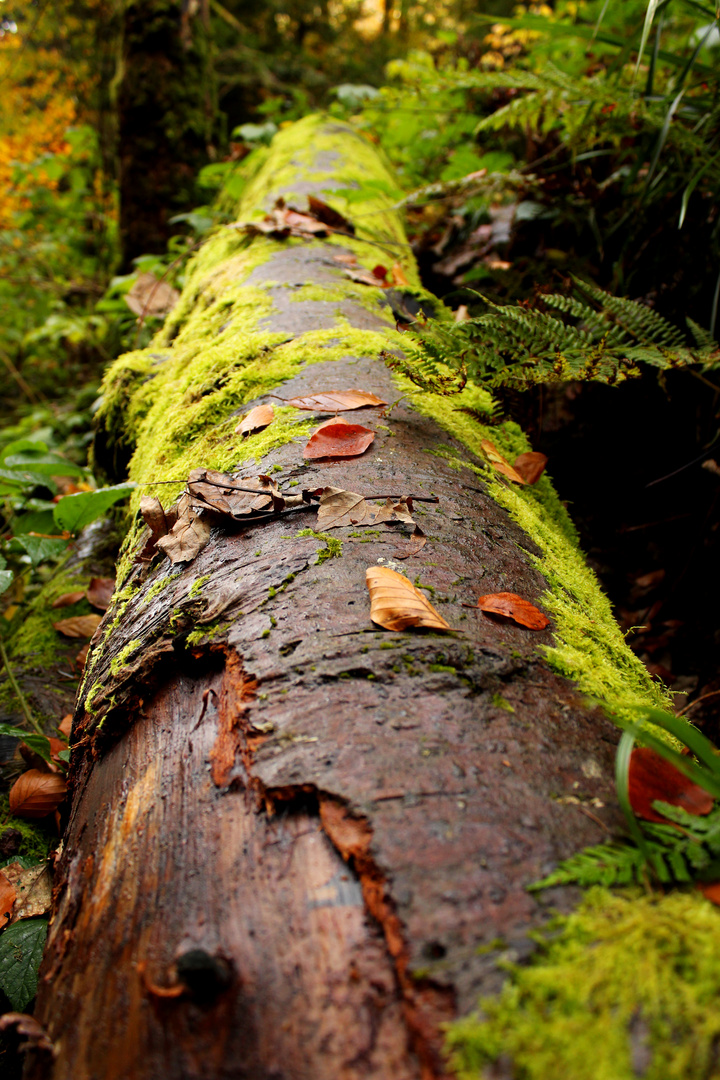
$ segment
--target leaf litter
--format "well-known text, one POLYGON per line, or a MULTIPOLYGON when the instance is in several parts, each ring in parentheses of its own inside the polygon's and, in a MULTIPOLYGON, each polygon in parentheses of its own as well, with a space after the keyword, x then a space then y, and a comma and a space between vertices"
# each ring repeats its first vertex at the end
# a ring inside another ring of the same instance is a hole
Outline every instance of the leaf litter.
POLYGON ((549 623, 548 617, 538 609, 535 605, 516 594, 508 592, 488 594, 479 597, 477 605, 486 614, 497 615, 510 619, 526 628, 534 630, 543 630, 549 623))
POLYGON ((325 458, 341 458, 358 456, 365 452, 375 439, 375 431, 358 424, 350 424, 339 418, 323 423, 310 438, 303 453, 305 460, 315 460, 325 458))
POLYGON ((308 211, 302 211, 285 203, 281 196, 277 199, 272 210, 259 221, 239 222, 233 223, 230 227, 247 232, 251 235, 265 234, 278 239, 293 237, 308 239, 326 236, 330 233, 337 232, 354 235, 354 226, 343 215, 315 196, 308 196, 308 211))
POLYGON ((271 424, 275 417, 274 408, 268 404, 261 404, 250 410, 235 429, 235 433, 248 436, 255 432, 262 430, 271 424))
POLYGON ((356 389, 340 391, 323 391, 311 396, 288 399, 284 403, 300 410, 337 412, 372 406, 384 406, 389 403, 372 393, 356 389))

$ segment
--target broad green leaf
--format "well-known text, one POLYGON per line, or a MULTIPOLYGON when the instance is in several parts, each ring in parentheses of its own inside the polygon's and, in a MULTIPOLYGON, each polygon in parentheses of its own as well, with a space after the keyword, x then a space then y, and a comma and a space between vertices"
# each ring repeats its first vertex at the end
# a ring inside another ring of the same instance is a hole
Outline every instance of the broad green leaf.
POLYGON ((0 454, 0 461, 4 462, 6 458, 26 451, 43 452, 49 451, 46 442, 24 438, 13 441, 4 448, 0 454))
POLYGON ((14 538, 16 542, 28 553, 34 566, 44 561, 57 559, 65 550, 68 544, 67 540, 60 538, 22 535, 14 538))
POLYGON ((51 759, 51 752, 49 738, 36 732, 31 732, 24 729, 5 724, 0 724, 0 736, 7 736, 21 739, 28 747, 38 754, 45 760, 49 762, 51 759))
POLYGON ((103 516, 111 505, 129 496, 134 488, 134 484, 125 483, 91 492, 83 492, 66 496, 54 506, 54 519, 57 527, 75 533, 91 522, 103 516))
POLYGON ((23 919, 5 929, 0 936, 0 987, 7 997, 13 1010, 23 1011, 35 996, 37 988, 37 977, 47 934, 48 921, 43 919, 23 919))
POLYGON ((60 475, 81 477, 85 474, 85 470, 54 453, 45 453, 37 454, 28 451, 6 456, 3 462, 4 468, 21 471, 27 470, 45 476, 60 475))
POLYGON ((55 528, 53 513, 53 508, 37 511, 30 511, 18 516, 12 524, 12 531, 14 535, 18 535, 33 532, 48 534, 52 533, 55 528))

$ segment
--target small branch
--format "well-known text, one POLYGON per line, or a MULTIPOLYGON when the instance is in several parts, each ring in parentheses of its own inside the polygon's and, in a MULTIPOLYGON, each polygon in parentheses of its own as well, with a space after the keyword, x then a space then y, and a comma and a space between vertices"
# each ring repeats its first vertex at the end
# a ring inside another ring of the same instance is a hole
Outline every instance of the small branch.
POLYGON ((39 723, 32 714, 26 699, 16 680, 10 665, 3 639, 0 636, 0 654, 12 688, 20 704, 26 720, 33 729, 39 734, 43 735, 44 733, 39 723))

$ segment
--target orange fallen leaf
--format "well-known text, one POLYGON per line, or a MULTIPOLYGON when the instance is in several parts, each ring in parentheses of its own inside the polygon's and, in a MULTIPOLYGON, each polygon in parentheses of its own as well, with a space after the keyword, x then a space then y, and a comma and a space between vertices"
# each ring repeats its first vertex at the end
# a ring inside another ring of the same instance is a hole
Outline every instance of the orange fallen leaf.
POLYGON ((101 616, 94 614, 80 616, 76 616, 53 623, 53 627, 59 632, 68 637, 73 638, 91 638, 101 621, 101 616))
POLYGON ((428 600, 406 577, 387 567, 374 566, 366 569, 366 583, 370 594, 371 604, 371 619, 380 626, 390 630, 402 630, 408 627, 422 627, 445 630, 452 629, 449 625, 428 600))
POLYGON ((57 728, 58 732, 65 737, 66 740, 69 740, 71 732, 72 722, 72 714, 65 714, 57 728))
POLYGON ((285 403, 299 409, 317 411, 329 411, 340 412, 368 406, 378 406, 389 404, 372 393, 356 389, 342 391, 326 391, 310 396, 290 399, 285 403))
POLYGON ((345 270, 345 275, 352 280, 366 285, 384 288, 389 287, 385 277, 386 271, 384 267, 377 267, 372 271, 359 267, 357 269, 349 268, 345 270), (382 276, 377 275, 377 270, 383 270, 382 276))
POLYGON ((51 605, 54 609, 72 605, 81 602, 85 597, 85 592, 81 590, 78 591, 62 594, 55 599, 51 605))
POLYGON ((114 591, 116 582, 115 578, 101 577, 96 578, 92 578, 86 593, 86 596, 91 605, 103 611, 107 610, 114 591))
POLYGON ((84 671, 85 666, 90 645, 88 642, 79 650, 75 658, 75 664, 80 671, 84 671))
POLYGON ((402 266, 399 262, 393 263, 392 274, 393 284, 397 287, 409 287, 409 282, 402 266))
POLYGON ((275 416, 273 407, 267 404, 263 404, 255 407, 245 416, 235 430, 235 434, 249 435, 266 427, 273 421, 275 416))
POLYGON ((310 460, 324 458, 340 458, 358 456, 366 451, 375 438, 375 432, 360 425, 334 420, 320 426, 316 432, 311 436, 303 453, 304 458, 310 460))
POLYGON ((713 796, 691 781, 672 764, 650 747, 633 747, 630 759, 628 774, 629 798, 634 813, 648 821, 664 823, 668 820, 652 807, 653 801, 658 800, 680 807, 693 814, 704 815, 710 812, 714 803, 713 796))
POLYGON ((59 774, 31 769, 21 775, 10 790, 9 803, 11 813, 17 816, 34 819, 44 817, 55 811, 65 795, 67 788, 65 780, 59 774))
POLYGON ((710 900, 714 904, 720 906, 720 882, 713 882, 711 883, 698 883, 697 888, 702 892, 706 899, 710 900))
POLYGON ((4 873, 0 872, 0 927, 3 927, 9 921, 16 898, 16 891, 15 887, 8 879, 4 873))
POLYGON ((516 594, 507 592, 488 594, 478 597, 478 607, 486 613, 504 616, 529 629, 538 630, 544 629, 549 623, 549 618, 531 603, 516 594))
POLYGON ((525 485, 526 481, 523 477, 500 453, 491 441, 482 438, 481 445, 491 463, 497 472, 499 472, 515 483, 525 485))
POLYGON ((546 467, 548 459, 546 455, 538 452, 526 452, 519 455, 513 464, 513 468, 517 471, 527 484, 532 485, 536 483, 542 475, 546 467))

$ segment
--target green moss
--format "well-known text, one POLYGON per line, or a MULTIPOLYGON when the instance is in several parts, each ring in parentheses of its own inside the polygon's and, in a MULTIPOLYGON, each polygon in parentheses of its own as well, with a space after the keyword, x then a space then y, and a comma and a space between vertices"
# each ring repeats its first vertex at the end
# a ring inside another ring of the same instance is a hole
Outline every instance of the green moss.
POLYGON ((429 665, 428 671, 433 672, 445 672, 453 674, 457 674, 457 669, 453 666, 452 666, 437 663, 429 665))
POLYGON ((16 854, 28 860, 39 862, 46 860, 51 849, 57 845, 58 840, 57 835, 54 837, 44 830, 42 826, 13 816, 10 812, 8 796, 3 794, 0 799, 0 836, 4 830, 9 828, 16 829, 21 835, 20 846, 16 854))
POLYGON ((206 625, 198 627, 188 635, 186 641, 188 645, 199 645, 206 641, 213 639, 225 629, 226 629, 228 624, 220 621, 216 621, 206 625))
POLYGON ((576 912, 560 921, 528 967, 510 966, 511 977, 498 998, 481 1001, 482 1014, 466 1018, 450 1026, 447 1039, 453 1050, 454 1065, 461 1080, 480 1080, 486 1066, 504 1055, 513 1061, 512 1075, 518 1080, 545 1080, 552 1075, 568 1080, 632 1080, 640 1074, 646 1080, 700 1080, 717 1075, 716 1047, 720 1039, 720 1014, 715 1006, 720 992, 720 971, 716 944, 720 930, 720 911, 694 891, 648 896, 634 892, 616 896, 598 887, 588 892, 576 912), (648 1067, 638 1074, 633 1063, 633 1032, 636 1047, 649 1056, 648 1067))
MULTIPOLYGON (((152 599, 166 588, 181 575, 176 573, 156 580, 150 587, 145 594, 142 599, 143 604, 149 603, 152 599)), ((190 591, 189 595, 195 595, 192 590, 202 582, 203 583, 208 580, 208 576, 200 579, 195 583, 190 591)))
POLYGON ((110 666, 112 675, 117 677, 125 665, 128 657, 143 645, 142 640, 138 639, 133 639, 119 652, 117 656, 112 659, 110 666))
POLYGON ((342 541, 325 533, 318 533, 308 527, 296 533, 296 537, 311 537, 325 542, 325 547, 317 551, 316 565, 321 564, 329 559, 342 556, 342 541))
POLYGON ((515 710, 511 703, 500 694, 498 693, 494 693, 492 698, 492 702, 494 706, 502 709, 510 713, 514 713, 515 710))

